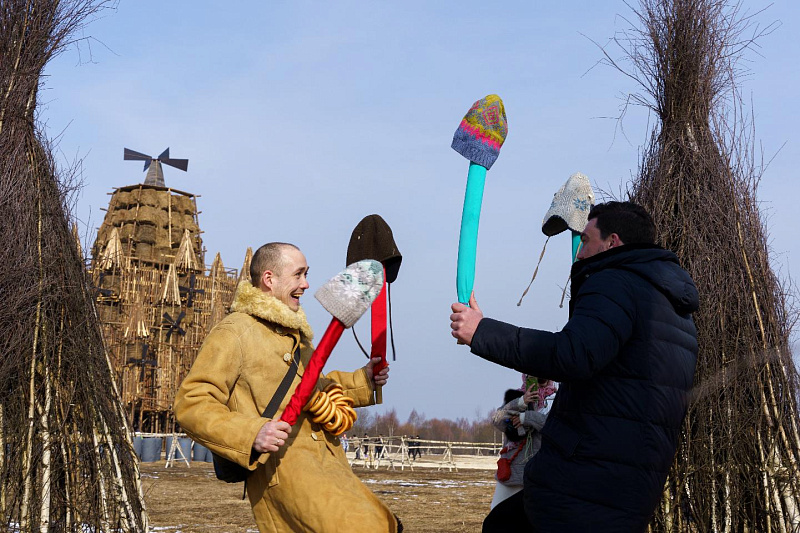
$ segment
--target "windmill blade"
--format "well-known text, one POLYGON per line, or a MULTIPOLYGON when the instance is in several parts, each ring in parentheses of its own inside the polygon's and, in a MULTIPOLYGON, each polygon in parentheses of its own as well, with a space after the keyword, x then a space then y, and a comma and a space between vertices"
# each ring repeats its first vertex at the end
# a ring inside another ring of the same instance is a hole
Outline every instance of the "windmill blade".
POLYGON ((152 161, 152 157, 148 155, 128 149, 129 148, 124 148, 124 160, 135 160, 144 161, 144 167, 143 171, 146 171, 150 165, 152 161))
MULTIPOLYGON (((186 172, 188 168, 188 159, 174 159, 169 157, 169 146, 157 158, 126 148, 124 150, 124 160, 133 160, 144 161, 144 171, 148 170, 154 160, 186 172)), ((149 174, 144 184, 164 186, 160 164, 157 169, 158 178, 154 180, 149 174)))
POLYGON ((175 320, 166 312, 163 314, 163 318, 170 328, 174 328, 181 329, 180 326, 181 321, 185 318, 186 312, 182 310, 175 320))
POLYGON ((180 315, 177 318, 174 325, 175 328, 180 335, 185 336, 186 332, 184 328, 180 327, 180 324, 183 319, 186 315, 185 311, 181 311, 180 315))
POLYGON ((188 164, 188 159, 176 159, 170 158, 169 153, 169 146, 159 155, 157 159, 162 162, 162 163, 187 172, 188 164))
POLYGON ((124 160, 141 160, 143 161, 152 159, 152 157, 148 155, 126 148, 124 148, 124 160))
POLYGON ((172 159, 168 158, 164 159, 160 158, 159 159, 162 163, 187 172, 188 164, 188 159, 172 159))
POLYGON ((163 316, 169 327, 166 333, 166 339, 168 343, 174 330, 176 331, 181 335, 185 336, 186 332, 183 328, 180 327, 180 323, 186 315, 185 311, 181 311, 176 320, 173 320, 169 314, 165 312, 163 316))

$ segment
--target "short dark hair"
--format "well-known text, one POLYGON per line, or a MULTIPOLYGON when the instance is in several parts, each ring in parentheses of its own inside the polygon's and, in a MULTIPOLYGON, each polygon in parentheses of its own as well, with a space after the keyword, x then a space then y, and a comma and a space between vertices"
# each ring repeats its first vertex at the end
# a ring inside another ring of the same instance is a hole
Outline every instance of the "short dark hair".
POLYGON ((254 254, 250 265, 250 274, 252 285, 257 288, 260 288, 260 279, 263 273, 268 270, 277 271, 283 266, 283 250, 288 247, 300 250, 294 245, 289 243, 277 242, 273 242, 262 245, 254 254))
POLYGON ((623 244, 631 244, 640 243, 651 244, 655 243, 655 227, 652 217, 642 206, 632 202, 625 202, 612 201, 592 206, 588 216, 589 220, 596 219, 596 225, 600 233, 601 238, 605 239, 614 232, 618 235, 623 244))
POLYGON ((519 397, 523 396, 523 392, 518 389, 507 389, 504 395, 504 405, 519 397))

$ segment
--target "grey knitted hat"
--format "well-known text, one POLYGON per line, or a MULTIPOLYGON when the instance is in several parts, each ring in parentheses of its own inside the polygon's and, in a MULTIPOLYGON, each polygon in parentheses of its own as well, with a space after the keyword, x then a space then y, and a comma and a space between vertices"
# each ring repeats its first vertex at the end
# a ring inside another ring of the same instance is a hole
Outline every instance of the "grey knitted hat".
POLYGON ((315 297, 329 313, 338 319, 348 328, 352 327, 355 323, 366 311, 377 297, 383 285, 383 267, 378 261, 367 259, 351 264, 344 270, 329 280, 316 291, 315 297))
POLYGON ((582 232, 588 222, 588 215, 595 198, 591 185, 587 176, 579 172, 569 177, 565 184, 555 193, 552 203, 544 218, 542 229, 543 233, 549 237, 570 229, 576 232, 582 232))

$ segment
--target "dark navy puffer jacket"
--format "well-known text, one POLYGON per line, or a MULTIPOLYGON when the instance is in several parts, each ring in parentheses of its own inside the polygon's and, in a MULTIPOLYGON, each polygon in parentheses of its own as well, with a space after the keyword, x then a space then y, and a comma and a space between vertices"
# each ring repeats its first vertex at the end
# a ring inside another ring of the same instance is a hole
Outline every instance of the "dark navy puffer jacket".
POLYGON ((626 245, 573 264, 570 319, 562 331, 555 333, 522 328, 486 318, 481 320, 471 343, 472 351, 483 358, 525 373, 545 377, 562 382, 543 431, 542 450, 528 462, 525 473, 525 505, 528 516, 538 532, 643 532, 660 498, 677 446, 692 384, 697 354, 696 330, 691 315, 698 307, 698 292, 689 274, 679 266, 676 255, 656 246, 626 245))

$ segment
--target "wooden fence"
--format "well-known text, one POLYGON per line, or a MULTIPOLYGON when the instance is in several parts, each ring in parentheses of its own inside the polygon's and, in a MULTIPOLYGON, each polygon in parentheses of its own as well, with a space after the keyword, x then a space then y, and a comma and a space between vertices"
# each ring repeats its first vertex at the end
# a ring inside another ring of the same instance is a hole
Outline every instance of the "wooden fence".
POLYGON ((391 436, 389 437, 353 437, 348 440, 346 454, 351 466, 361 466, 365 468, 381 468, 394 469, 398 467, 402 470, 407 467, 413 471, 414 467, 436 468, 438 470, 458 471, 459 467, 464 468, 494 468, 496 459, 503 444, 493 443, 458 442, 419 439, 405 436, 391 436))
MULTIPOLYGON (((388 437, 355 437, 347 440, 346 455, 351 466, 377 469, 382 467, 388 469, 394 469, 435 468, 439 470, 457 471, 461 468, 476 469, 494 469, 502 445, 498 443, 457 442, 419 439, 402 436, 390 436, 388 437)), ((166 466, 171 467, 176 461, 183 462, 189 467, 190 458, 185 455, 178 444, 179 439, 187 437, 186 433, 151 433, 135 432, 134 437, 143 437, 170 438, 170 446, 165 450, 166 466)))

